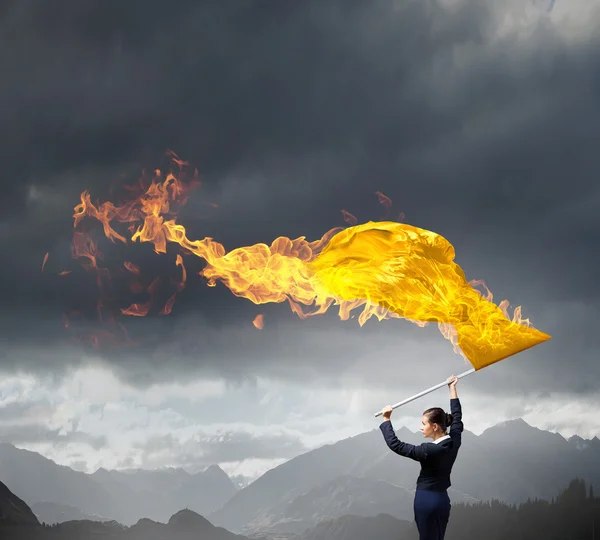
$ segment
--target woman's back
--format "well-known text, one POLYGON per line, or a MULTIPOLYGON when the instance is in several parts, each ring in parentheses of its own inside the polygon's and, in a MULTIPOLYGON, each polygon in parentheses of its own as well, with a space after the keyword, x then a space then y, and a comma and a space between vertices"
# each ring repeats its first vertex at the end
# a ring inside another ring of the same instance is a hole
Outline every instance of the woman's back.
POLYGON ((445 436, 432 443, 425 443, 428 447, 427 457, 421 461, 421 471, 417 479, 417 489, 426 489, 434 491, 441 491, 447 489, 451 486, 451 481, 450 476, 460 447, 462 442, 462 433, 463 429, 461 405, 458 398, 451 400, 450 404, 453 420, 450 426, 449 433, 445 436), (438 448, 432 448, 428 445, 434 445, 438 448))
POLYGON ((460 447, 462 442, 462 433, 463 429, 461 404, 458 398, 452 398, 450 402, 452 421, 448 434, 441 437, 434 442, 426 442, 419 445, 414 445, 397 440, 391 421, 383 421, 380 427, 389 448, 399 455, 410 458, 421 463, 421 471, 417 479, 417 489, 425 489, 435 491, 441 491, 447 489, 451 484, 450 475, 460 447))

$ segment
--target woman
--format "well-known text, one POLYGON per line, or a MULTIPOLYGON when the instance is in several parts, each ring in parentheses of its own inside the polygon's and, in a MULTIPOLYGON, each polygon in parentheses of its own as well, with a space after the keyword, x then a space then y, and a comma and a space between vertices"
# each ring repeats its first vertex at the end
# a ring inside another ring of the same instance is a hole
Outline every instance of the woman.
POLYGON ((387 406, 381 411, 384 419, 380 427, 389 448, 399 455, 421 462, 421 469, 417 482, 414 503, 414 514, 420 540, 443 540, 450 513, 451 504, 447 491, 451 484, 450 474, 460 446, 463 428, 461 406, 456 392, 457 377, 451 375, 448 379, 451 413, 446 413, 442 408, 432 408, 425 411, 422 416, 421 431, 425 438, 431 438, 434 442, 427 442, 417 445, 401 442, 396 436, 390 420, 393 407, 387 406))

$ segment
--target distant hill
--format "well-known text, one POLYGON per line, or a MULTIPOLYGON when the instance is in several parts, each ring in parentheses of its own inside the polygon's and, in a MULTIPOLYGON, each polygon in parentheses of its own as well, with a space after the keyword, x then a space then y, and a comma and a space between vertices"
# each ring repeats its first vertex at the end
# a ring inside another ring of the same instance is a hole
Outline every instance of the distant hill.
POLYGON ((132 524, 142 517, 147 517, 159 521, 167 521, 172 514, 182 508, 188 508, 205 516, 219 508, 239 490, 224 471, 216 464, 203 471, 195 474, 190 474, 181 469, 170 469, 151 471, 138 469, 123 471, 108 471, 101 468, 90 477, 103 487, 113 498, 117 499, 127 492, 129 500, 125 502, 123 507, 125 516, 120 519, 123 523, 132 524))
MULTIPOLYGON (((379 430, 376 429, 300 455, 269 471, 233 496, 221 509, 208 516, 211 521, 228 529, 248 535, 261 532, 297 532, 301 526, 317 525, 323 518, 336 518, 334 509, 361 507, 362 515, 373 516, 380 512, 407 519, 407 500, 400 493, 413 492, 419 469, 418 463, 395 454, 388 449, 379 430), (396 508, 390 508, 389 496, 367 487, 367 480, 384 482, 396 487, 396 508), (344 476, 366 479, 362 488, 354 489, 356 482, 347 484, 343 494, 341 489, 329 489, 344 476), (299 502, 309 493, 319 502, 317 510, 309 504, 304 513, 299 511, 299 502), (373 499, 368 504, 360 503, 361 489, 365 489, 373 499)), ((600 443, 578 439, 567 440, 560 435, 532 427, 522 420, 513 420, 490 428, 479 436, 467 431, 463 435, 463 445, 453 470, 451 496, 453 503, 496 499, 510 503, 524 502, 529 498, 550 499, 558 494, 572 478, 580 477, 600 488, 600 443)), ((417 444, 423 441, 421 434, 397 426, 399 438, 417 444)))
MULTIPOLYGON (((284 501, 245 525, 245 531, 268 531, 272 533, 300 533, 320 522, 339 518, 345 515, 353 515, 366 517, 381 514, 387 514, 400 519, 412 521, 414 491, 391 484, 385 481, 347 475, 341 475, 330 481, 324 483, 289 501, 284 501)), ((477 502, 473 499, 455 491, 453 498, 456 502, 477 502)))
POLYGON ((157 521, 166 521, 181 508, 189 508, 205 516, 216 510, 237 492, 237 488, 222 469, 215 465, 197 474, 190 474, 180 469, 173 469, 153 471, 138 470, 122 471, 108 471, 102 468, 90 475, 59 465, 37 453, 17 448, 3 442, 0 446, 0 480, 4 481, 17 496, 29 502, 35 510, 45 517, 41 520, 52 523, 75 519, 115 520, 126 525, 136 523, 141 517, 148 517, 157 521))
POLYGON ((122 517, 118 507, 120 500, 114 500, 106 490, 88 475, 57 464, 35 452, 19 449, 10 444, 0 442, 0 479, 19 497, 31 504, 38 502, 54 502, 79 508, 82 512, 109 516, 115 519, 122 517))

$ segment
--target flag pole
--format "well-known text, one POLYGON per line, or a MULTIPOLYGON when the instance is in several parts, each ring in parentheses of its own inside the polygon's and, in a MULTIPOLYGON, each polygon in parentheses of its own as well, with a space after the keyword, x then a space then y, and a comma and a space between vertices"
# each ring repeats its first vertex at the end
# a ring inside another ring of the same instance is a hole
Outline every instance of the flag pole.
MULTIPOLYGON (((445 386, 448 384, 446 380, 445 382, 440 383, 414 395, 402 401, 392 405, 392 409, 399 407, 416 399, 445 386)), ((466 376, 476 371, 474 367, 456 376, 459 379, 466 376)), ((381 410, 373 416, 377 417, 383 414, 381 410)))

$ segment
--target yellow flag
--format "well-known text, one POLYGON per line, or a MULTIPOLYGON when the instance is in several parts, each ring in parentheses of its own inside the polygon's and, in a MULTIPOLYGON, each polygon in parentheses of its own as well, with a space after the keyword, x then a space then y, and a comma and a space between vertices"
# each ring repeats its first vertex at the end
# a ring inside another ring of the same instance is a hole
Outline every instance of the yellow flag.
POLYGON ((463 270, 454 262, 455 252, 453 246, 444 238, 436 233, 408 225, 394 222, 369 222, 346 229, 332 237, 320 254, 308 264, 317 283, 332 295, 350 301, 361 297, 405 318, 416 321, 438 323, 445 336, 458 345, 473 367, 477 370, 548 340, 550 336, 528 325, 528 320, 520 320, 520 310, 516 310, 514 319, 510 319, 500 307, 485 298, 467 282, 463 270))

